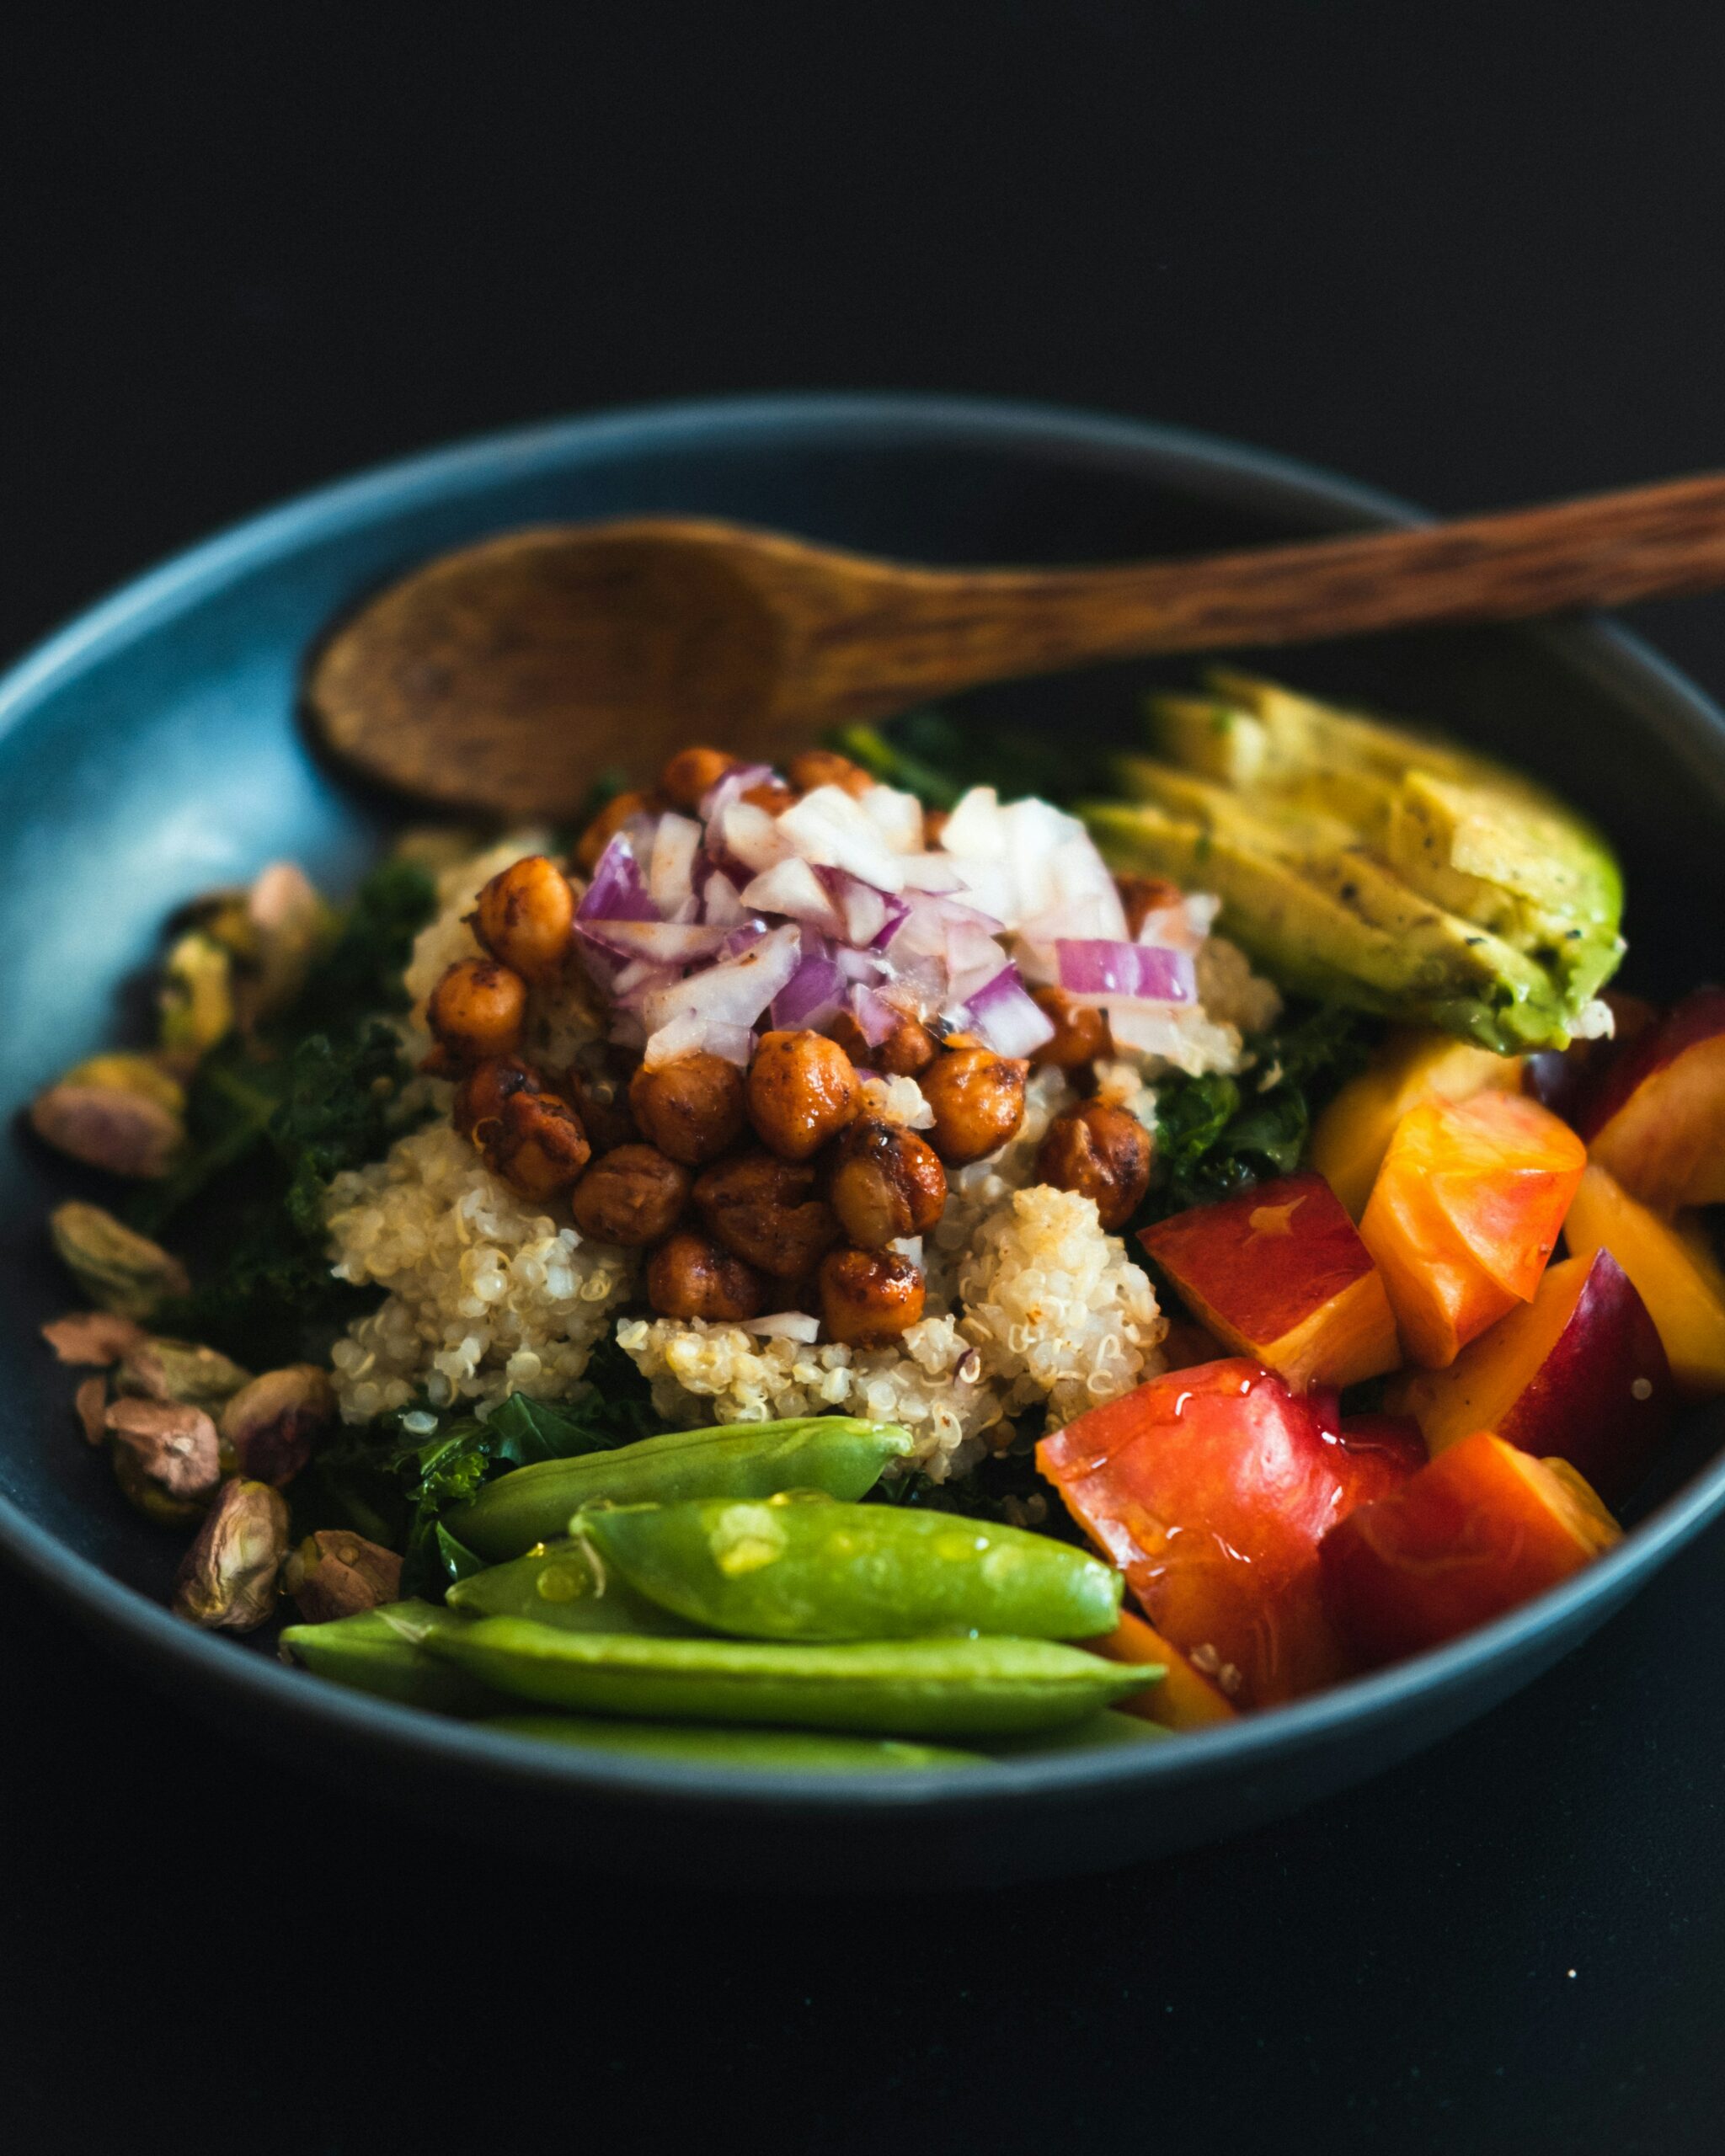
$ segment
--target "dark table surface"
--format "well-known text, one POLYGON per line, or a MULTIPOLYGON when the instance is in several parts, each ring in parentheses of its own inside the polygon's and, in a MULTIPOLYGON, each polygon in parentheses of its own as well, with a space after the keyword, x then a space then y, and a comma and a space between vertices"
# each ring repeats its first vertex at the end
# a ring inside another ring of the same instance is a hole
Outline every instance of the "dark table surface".
MULTIPOLYGON (((7 32, 8 121, 0 135, 2 649, 16 652, 105 586, 226 520, 345 469, 495 424, 647 398, 785 386, 956 387, 1060 399, 1195 424, 1316 459, 1448 510, 1578 491, 1721 462, 1725 19, 1708 5, 1210 4, 708 6, 694 22, 639 1, 547 39, 509 10, 170 11, 41 10, 7 32)), ((419 2147, 660 2148, 683 2140, 840 2150, 1109 2146, 1668 2152, 1717 2148, 1725 2084, 1722 1529, 1535 1689, 1400 1772, 1252 1838, 1117 1876, 990 1897, 931 1896, 907 1846, 905 1897, 818 1901, 605 1880, 575 1824, 556 1849, 487 1849, 260 1761, 142 1689, 1 1577, 0 2116, 20 2152, 201 2144, 309 2156, 419 2147)), ((1725 693, 1725 599, 1660 610, 1641 625, 1715 693, 1725 693)))

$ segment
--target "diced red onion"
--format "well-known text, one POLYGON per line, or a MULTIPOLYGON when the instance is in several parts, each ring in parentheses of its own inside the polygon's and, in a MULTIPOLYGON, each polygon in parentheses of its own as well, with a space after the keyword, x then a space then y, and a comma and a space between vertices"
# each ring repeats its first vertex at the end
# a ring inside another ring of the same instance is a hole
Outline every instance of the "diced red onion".
POLYGON ((797 926, 788 924, 764 933, 745 951, 676 982, 632 998, 650 1036, 677 1017, 688 1015, 713 1024, 749 1028, 788 984, 800 965, 800 936, 797 926))
POLYGON ((710 925, 728 928, 740 926, 748 917, 747 909, 742 905, 737 883, 722 870, 710 867, 702 883, 700 901, 702 918, 710 925))
POLYGON ((636 858, 625 835, 620 833, 611 839, 601 854, 577 910, 577 921, 585 924, 614 921, 655 921, 662 917, 650 896, 636 858))
POLYGON ((702 798, 697 811, 703 823, 712 824, 729 803, 740 798, 744 792, 773 780, 776 775, 769 766, 757 763, 734 766, 719 777, 702 798))
POLYGON ((817 865, 845 869, 881 891, 896 891, 903 883, 900 858, 886 843, 857 803, 837 786, 820 786, 805 794, 774 820, 777 832, 804 858, 817 865))
POLYGON ((1168 1003, 1187 1003, 1196 1000, 1195 973, 1190 954, 1159 947, 1103 940, 1071 941, 1060 938, 1055 943, 1060 985, 1092 1001, 1099 997, 1124 996, 1168 1003))
POLYGON ((822 951, 807 947, 813 939, 804 935, 804 953, 795 974, 772 1002, 771 1013, 773 1027, 789 1030, 823 1029, 844 1006, 846 984, 837 963, 822 951))
POLYGON ((905 856, 918 853, 924 845, 922 805, 915 795, 877 782, 861 795, 857 804, 873 825, 882 839, 897 855, 905 856))
POLYGON ((646 878, 649 895, 666 919, 673 916, 693 897, 693 873, 702 836, 702 826, 692 819, 669 812, 660 818, 646 878))
POLYGON ((739 1321, 741 1329, 752 1335, 771 1338, 786 1338, 802 1344, 813 1344, 820 1336, 820 1320, 802 1311, 786 1311, 750 1320, 739 1321))
POLYGON ((900 1013, 891 1006, 873 990, 863 985, 854 985, 849 993, 849 1009, 871 1048, 885 1041, 900 1022, 900 1013))
POLYGON ((681 924, 657 921, 620 920, 581 925, 582 936, 607 951, 629 959, 644 958, 660 966, 681 966, 717 955, 732 932, 715 925, 681 924))
POLYGON ((644 1066, 653 1069, 690 1054, 708 1052, 744 1068, 748 1065, 756 1046, 756 1035, 750 1028, 718 1023, 687 1014, 670 1021, 649 1036, 644 1054, 644 1066))
POLYGON ((729 803, 708 827, 707 845, 724 865, 738 864, 752 873, 761 873, 801 851, 781 829, 782 821, 753 803, 736 800, 729 803))
POLYGON ((937 894, 954 893, 965 888, 964 880, 953 863, 940 852, 925 852, 905 857, 901 862, 905 890, 937 894))
POLYGON ((969 998, 965 1007, 971 1026, 998 1054, 1017 1058, 1027 1055, 1054 1037, 1055 1027, 1027 992, 1015 966, 1008 964, 969 998))
POLYGON ((798 857, 788 857, 753 878, 740 894, 745 908, 782 915, 809 924, 823 934, 852 942, 866 942, 868 939, 851 933, 848 921, 835 895, 828 889, 824 874, 798 857))

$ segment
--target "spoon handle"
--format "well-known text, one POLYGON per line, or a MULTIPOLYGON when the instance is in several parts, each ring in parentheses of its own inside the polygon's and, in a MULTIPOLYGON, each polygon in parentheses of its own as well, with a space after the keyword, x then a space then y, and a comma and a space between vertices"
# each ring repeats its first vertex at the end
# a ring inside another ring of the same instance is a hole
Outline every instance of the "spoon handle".
POLYGON ((1702 590, 1725 584, 1725 474, 1713 474, 1429 526, 1378 531, 1187 559, 1071 571, 890 572, 875 606, 858 620, 859 643, 830 630, 822 671, 849 677, 857 707, 880 705, 882 647, 891 648, 892 701, 1108 657, 1309 642, 1418 624, 1509 620, 1702 590))

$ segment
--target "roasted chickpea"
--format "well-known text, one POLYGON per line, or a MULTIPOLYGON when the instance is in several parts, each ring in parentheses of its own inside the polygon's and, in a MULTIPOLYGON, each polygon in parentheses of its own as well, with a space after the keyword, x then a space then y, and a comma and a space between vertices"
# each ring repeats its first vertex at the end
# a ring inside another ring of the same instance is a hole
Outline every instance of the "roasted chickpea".
POLYGON ((655 1242, 671 1232, 686 1206, 692 1182, 687 1170, 650 1145, 627 1143, 613 1149, 590 1166, 571 1193, 570 1208, 577 1228, 592 1239, 635 1248, 655 1242))
POLYGON ((549 982, 559 974, 569 947, 575 913, 574 896, 566 877, 548 857, 538 854, 524 857, 492 878, 480 892, 473 923, 477 937, 492 956, 531 981, 549 982))
POLYGON ((1114 878, 1125 915, 1128 936, 1135 940, 1150 915, 1180 903, 1183 895, 1178 886, 1163 878, 1127 873, 1114 878))
POLYGON ((797 1162, 809 1158, 852 1121, 861 1103, 861 1087, 850 1058, 835 1040, 812 1031, 771 1031, 763 1036, 748 1072, 747 1107, 750 1119, 763 1143, 782 1159, 797 1162))
POLYGON ((871 1045, 855 1018, 843 1011, 830 1024, 831 1037, 841 1046, 854 1065, 892 1075, 918 1076, 933 1060, 937 1049, 934 1039, 922 1025, 909 1016, 901 1017, 882 1041, 871 1045))
POLYGON ((456 1065, 466 1065, 490 1058, 509 1055, 519 1044, 526 1017, 526 988, 519 974, 489 958, 459 960, 446 970, 433 990, 427 1008, 427 1023, 446 1055, 456 1065))
POLYGON ((574 865, 585 875, 590 875, 609 841, 633 814, 652 813, 660 805, 654 797, 637 789, 619 793, 604 805, 583 832, 574 851, 574 865))
POLYGON ((1056 1029, 1052 1038, 1030 1054, 1033 1066, 1050 1066, 1071 1070, 1114 1053, 1105 1011, 1081 1003, 1066 991, 1051 985, 1033 990, 1033 999, 1056 1029))
POLYGON ((680 750, 667 761, 660 774, 660 790, 676 809, 690 813, 695 812, 706 794, 739 760, 728 752, 708 747, 695 746, 680 750))
POLYGON ((465 1075, 457 1091, 451 1116, 456 1129, 477 1143, 483 1144, 486 1127, 500 1120, 507 1100, 517 1092, 538 1092, 546 1090, 543 1078, 531 1065, 512 1057, 494 1057, 476 1065, 465 1075))
POLYGON ((628 1091, 629 1107, 643 1136, 673 1160, 689 1166, 701 1166, 729 1148, 741 1134, 745 1120, 744 1075, 738 1066, 711 1053, 697 1050, 649 1070, 644 1065, 634 1074, 628 1091))
POLYGON ((1152 1155, 1152 1139, 1143 1124, 1127 1110, 1092 1099, 1053 1120, 1036 1156, 1037 1180, 1094 1199, 1103 1228, 1111 1231, 1125 1225, 1147 1189, 1152 1155))
POLYGON ((766 1152, 754 1152, 715 1164, 703 1173, 694 1187, 694 1201, 711 1233, 730 1251, 766 1273, 782 1279, 799 1279, 809 1273, 839 1234, 832 1209, 817 1196, 815 1169, 780 1160, 766 1152))
POLYGON ((808 792, 823 785, 836 785, 856 799, 872 790, 877 782, 868 772, 853 760, 836 752, 824 749, 812 749, 800 753, 788 762, 786 774, 791 786, 800 792, 808 792))
POLYGON ((685 1230, 672 1236, 655 1251, 647 1268, 647 1293, 651 1307, 660 1315, 675 1319, 734 1322, 759 1315, 764 1305, 765 1283, 755 1269, 704 1236, 685 1230))
POLYGON ((740 798, 745 802, 765 810, 768 814, 777 816, 793 805, 798 797, 795 792, 781 780, 775 777, 760 782, 743 791, 740 798))
POLYGON ((480 1126, 475 1138, 487 1166, 520 1195, 532 1200, 546 1200, 574 1183, 590 1158, 590 1149, 578 1115, 567 1102, 548 1093, 517 1091, 505 1099, 499 1117, 480 1126))
POLYGON ((950 812, 937 808, 926 808, 924 814, 924 847, 931 851, 939 849, 946 828, 950 819, 950 812))
POLYGON ((830 1177, 829 1198, 840 1225, 852 1243, 876 1251, 899 1239, 922 1235, 939 1222, 948 1193, 944 1171, 933 1150, 914 1133, 882 1121, 869 1119, 855 1123, 838 1142, 830 1177))
POLYGON ((628 1083, 625 1077, 603 1070, 594 1071, 573 1065, 566 1073, 563 1087, 580 1116, 596 1156, 635 1139, 639 1135, 628 1102, 628 1083))
POLYGON ((829 1252, 820 1270, 821 1312, 825 1331, 832 1342, 860 1348, 889 1346, 922 1317, 925 1303, 925 1282, 921 1270, 899 1254, 841 1246, 829 1252))
POLYGON ((964 1166, 993 1152, 1017 1133, 1023 1117, 1026 1065, 1021 1060, 1005 1058, 981 1046, 968 1045, 943 1052, 918 1081, 936 1118, 928 1139, 937 1155, 949 1166, 964 1166))

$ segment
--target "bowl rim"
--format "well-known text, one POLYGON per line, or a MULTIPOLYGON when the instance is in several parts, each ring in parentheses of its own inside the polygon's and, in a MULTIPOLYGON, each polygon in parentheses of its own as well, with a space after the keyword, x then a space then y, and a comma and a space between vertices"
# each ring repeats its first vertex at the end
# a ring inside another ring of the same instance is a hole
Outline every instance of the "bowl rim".
MULTIPOLYGON (((317 1680, 174 1617, 168 1609, 105 1572, 0 1494, 0 1555, 126 1659, 174 1668, 210 1702, 265 1713, 308 1737, 331 1729, 369 1750, 510 1780, 522 1788, 733 1813, 839 1814, 857 1806, 958 1817, 1005 1802, 1055 1806, 1130 1787, 1144 1794, 1321 1749, 1339 1730, 1392 1720, 1397 1710, 1448 1698, 1597 1604, 1608 1610, 1725 1508, 1725 1454, 1722 1452, 1581 1575, 1461 1639, 1306 1699, 1161 1743, 884 1775, 728 1769, 588 1753, 435 1716, 317 1680)), ((654 403, 491 432, 366 469, 243 519, 126 583, 32 648, 0 678, 0 738, 12 732, 71 675, 207 593, 334 532, 519 477, 687 444, 862 445, 869 436, 1001 448, 1025 446, 1150 468, 1164 485, 1188 477, 1207 499, 1297 515, 1318 531, 1429 521, 1425 513, 1390 494, 1296 460, 1189 430, 1042 403, 952 395, 812 392, 654 403)), ((1718 786, 1725 717, 1688 679, 1630 632, 1600 621, 1520 630, 1604 688, 1636 703, 1638 721, 1718 786)))

